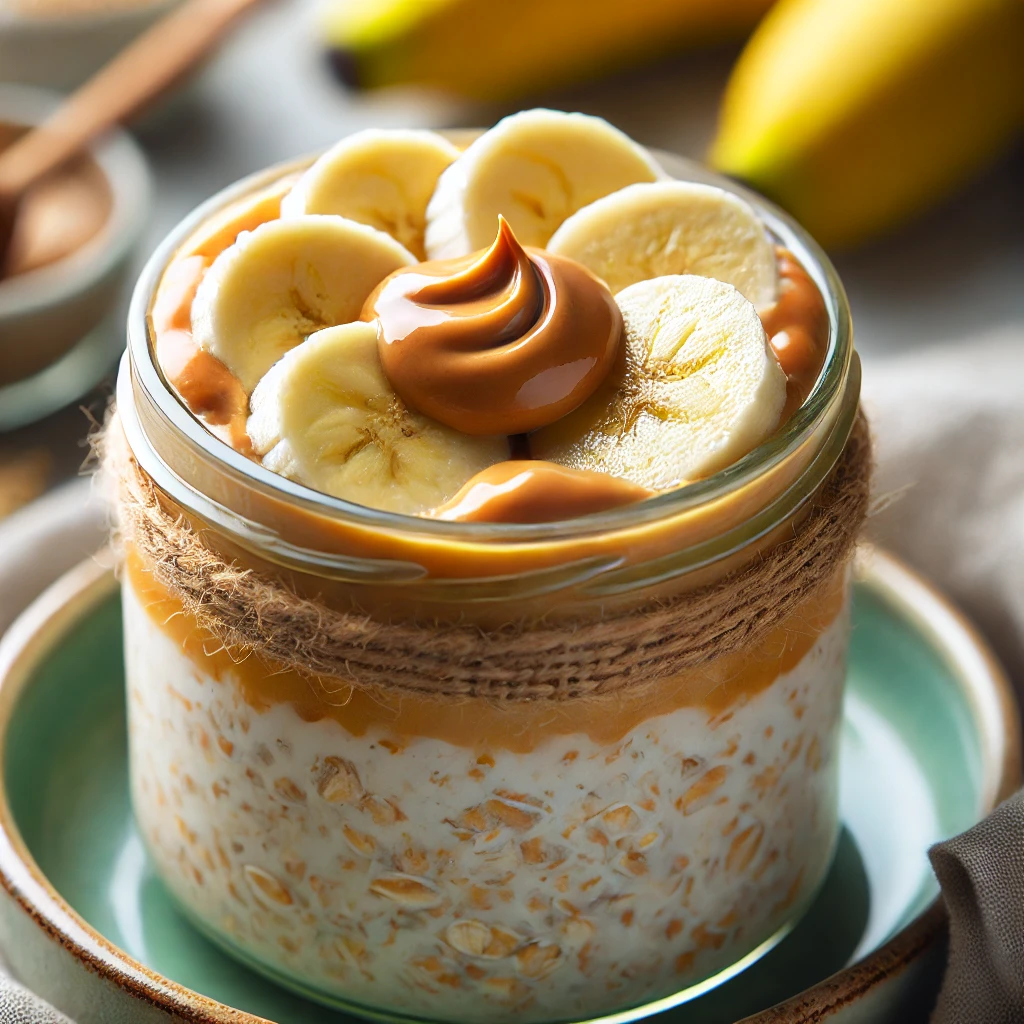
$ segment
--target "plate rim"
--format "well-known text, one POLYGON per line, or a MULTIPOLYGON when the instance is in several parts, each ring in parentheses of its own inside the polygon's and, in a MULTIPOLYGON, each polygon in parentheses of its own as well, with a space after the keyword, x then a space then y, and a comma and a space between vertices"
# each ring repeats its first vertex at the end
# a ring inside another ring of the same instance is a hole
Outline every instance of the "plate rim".
MULTIPOLYGON (((907 618, 922 634, 958 680, 968 700, 982 744, 982 780, 979 816, 984 816, 1021 784, 1021 727, 1016 699, 1005 671, 978 630, 938 589, 897 557, 871 545, 862 545, 855 568, 857 580, 890 608, 907 618)), ((14 821, 3 782, 0 778, 0 885, 52 942, 57 942, 87 969, 118 986, 129 997, 143 1001, 180 1019, 198 1024, 268 1024, 267 1019, 229 1006, 192 990, 141 964, 87 923, 63 899, 36 864, 14 821)), ((119 585, 108 550, 78 564, 49 587, 24 610, 0 640, 0 758, 4 757, 7 725, 17 701, 33 671, 57 639, 119 585)), ((887 942, 858 961, 775 1006, 745 1018, 745 1024, 808 1024, 866 996, 872 989, 903 971, 934 942, 945 927, 946 913, 940 896, 887 942)))

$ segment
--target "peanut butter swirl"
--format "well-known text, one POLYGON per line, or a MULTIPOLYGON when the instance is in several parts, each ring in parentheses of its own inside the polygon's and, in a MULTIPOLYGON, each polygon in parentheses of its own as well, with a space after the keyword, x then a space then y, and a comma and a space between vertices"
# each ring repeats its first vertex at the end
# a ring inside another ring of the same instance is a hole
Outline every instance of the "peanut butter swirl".
POLYGON ((507 222, 499 217, 498 233, 491 247, 466 257, 423 263, 397 271, 383 281, 365 303, 362 318, 379 320, 379 348, 383 368, 393 388, 410 407, 466 434, 521 434, 549 424, 575 409, 595 391, 612 367, 622 339, 622 318, 610 292, 599 279, 573 260, 520 246, 507 222))

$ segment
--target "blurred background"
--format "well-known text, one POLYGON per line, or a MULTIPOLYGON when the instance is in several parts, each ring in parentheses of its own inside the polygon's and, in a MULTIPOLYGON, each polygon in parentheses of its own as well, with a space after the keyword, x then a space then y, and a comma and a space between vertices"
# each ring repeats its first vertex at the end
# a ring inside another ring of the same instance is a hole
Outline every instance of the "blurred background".
MULTIPOLYGON (((0 293, 0 517, 79 470, 89 410, 101 416, 121 348, 127 294, 142 261, 180 217, 221 187, 269 164, 325 147, 350 132, 370 126, 447 127, 485 125, 520 107, 541 105, 602 115, 642 143, 712 163, 785 205, 830 250, 850 294, 858 346, 868 365, 938 346, 969 352, 970 339, 1003 329, 1024 333, 1024 4, 1017 0, 581 0, 266 0, 233 6, 234 19, 210 57, 127 129, 132 138, 110 137, 50 181, 50 196, 23 203, 0 293)), ((154 0, 0 0, 0 146, 53 109, 57 97, 27 90, 69 91, 179 2, 154 0)), ((225 0, 187 0, 186 31, 226 14, 225 0)))

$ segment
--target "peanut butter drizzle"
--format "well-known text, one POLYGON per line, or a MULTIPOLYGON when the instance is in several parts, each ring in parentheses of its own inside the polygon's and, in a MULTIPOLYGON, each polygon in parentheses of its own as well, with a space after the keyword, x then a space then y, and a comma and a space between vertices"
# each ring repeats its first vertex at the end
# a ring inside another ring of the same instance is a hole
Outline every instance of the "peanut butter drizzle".
POLYGON ((166 377, 193 413, 202 418, 210 429, 242 454, 251 454, 251 446, 246 429, 248 398, 240 382, 222 361, 198 346, 191 333, 191 308, 196 292, 209 265, 209 260, 199 254, 177 260, 167 270, 151 314, 156 343, 157 358, 166 377))
POLYGON ((223 362, 196 345, 191 333, 191 309, 198 288, 209 266, 220 253, 234 243, 238 236, 280 216, 281 199, 296 179, 291 175, 218 213, 192 236, 163 274, 150 315, 158 365, 191 412, 202 419, 210 431, 242 454, 252 457, 252 447, 247 433, 248 399, 240 382, 223 362))
POLYGON ((846 602, 846 572, 842 571, 751 650, 717 658, 700 667, 648 687, 576 701, 501 702, 439 700, 405 694, 400 698, 382 689, 358 690, 342 679, 310 679, 284 667, 224 646, 185 611, 180 601, 155 580, 134 550, 126 551, 127 582, 157 628, 174 641, 196 665, 198 671, 236 689, 245 703, 259 713, 279 704, 289 704, 303 721, 333 720, 352 736, 363 736, 372 731, 390 735, 399 751, 415 737, 438 739, 465 748, 482 751, 502 749, 525 755, 553 737, 584 734, 601 747, 613 746, 646 720, 686 707, 704 710, 712 729, 738 702, 750 700, 799 664, 823 632, 836 620, 846 602))
POLYGON ((653 496, 656 492, 618 477, 603 473, 577 470, 541 460, 510 460, 491 466, 472 477, 451 500, 434 511, 433 518, 455 521, 522 523, 556 522, 606 510, 653 496))
POLYGON ((607 287, 578 262, 539 250, 524 250, 502 217, 491 248, 459 259, 427 262, 393 272, 369 297, 361 314, 364 320, 379 319, 380 359, 392 387, 409 406, 463 433, 477 435, 526 433, 557 420, 580 405, 604 380, 622 343, 622 317, 607 287))
POLYGON ((787 376, 787 400, 780 423, 785 423, 808 397, 821 371, 825 358, 829 333, 829 325, 827 311, 819 289, 792 253, 778 246, 776 250, 779 270, 779 294, 774 305, 758 311, 773 350, 787 376))

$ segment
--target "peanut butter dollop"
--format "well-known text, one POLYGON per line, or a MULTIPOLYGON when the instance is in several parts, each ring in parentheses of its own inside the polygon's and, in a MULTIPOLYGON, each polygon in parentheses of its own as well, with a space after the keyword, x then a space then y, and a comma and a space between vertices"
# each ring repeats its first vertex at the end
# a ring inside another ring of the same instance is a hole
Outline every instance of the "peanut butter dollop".
POLYGON ((593 393, 611 369, 623 337, 622 317, 608 288, 576 261, 533 249, 528 252, 518 243, 507 222, 500 217, 497 237, 490 248, 458 259, 427 262, 398 270, 383 281, 363 306, 362 318, 379 320, 379 347, 383 368, 393 388, 408 406, 466 434, 522 434, 553 422, 577 407, 593 393))
POLYGON ((495 464, 472 477, 455 496, 433 512, 434 518, 453 521, 519 523, 536 523, 566 520, 643 500, 654 495, 653 491, 624 479, 603 473, 572 469, 541 460, 510 460, 495 464))

